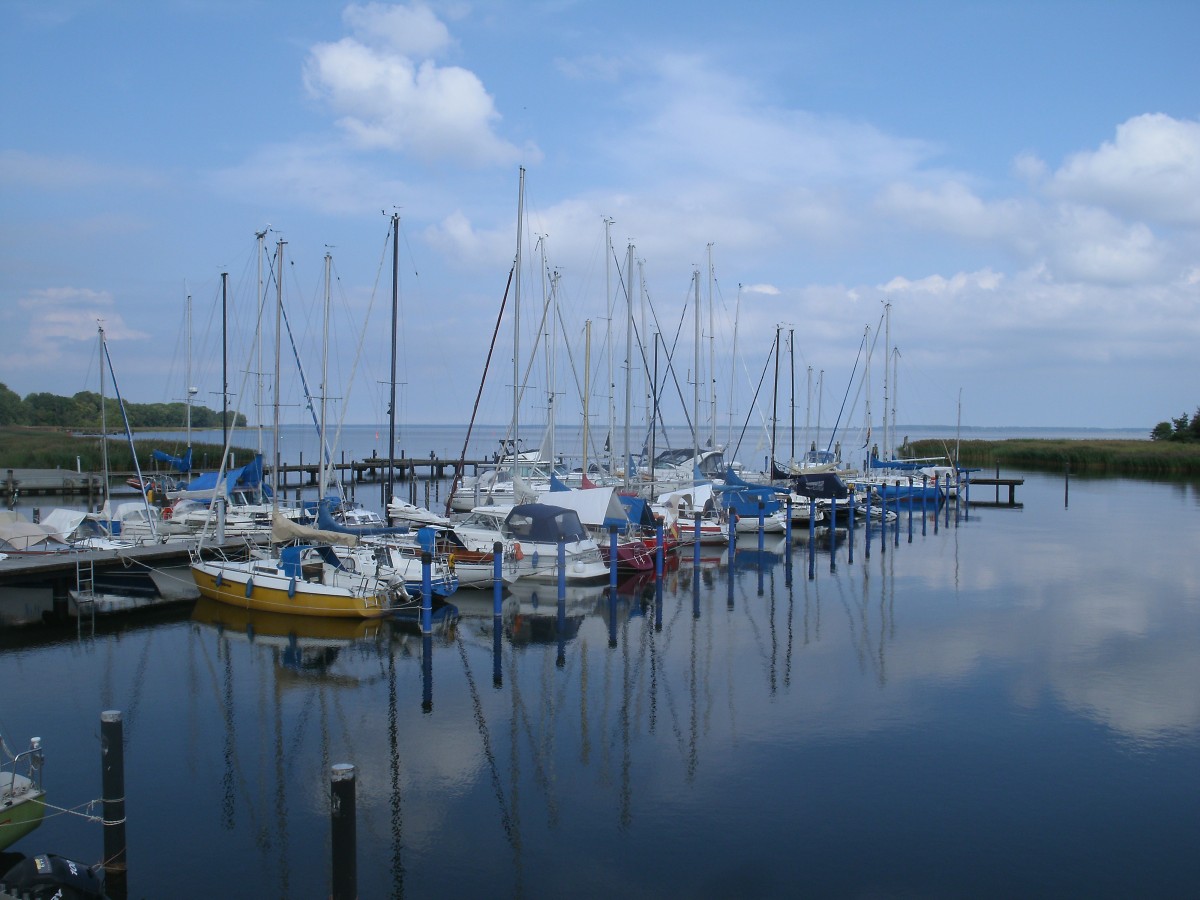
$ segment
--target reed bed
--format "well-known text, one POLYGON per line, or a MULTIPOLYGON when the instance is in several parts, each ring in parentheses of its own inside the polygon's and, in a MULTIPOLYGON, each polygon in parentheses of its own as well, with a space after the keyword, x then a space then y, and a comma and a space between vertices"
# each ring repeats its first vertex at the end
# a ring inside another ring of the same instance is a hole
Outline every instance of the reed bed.
MULTIPOLYGON (((59 469, 88 472, 101 472, 103 467, 100 439, 96 434, 77 434, 65 429, 14 426, 0 428, 0 468, 59 469)), ((110 438, 108 447, 109 469, 115 472, 130 472, 135 468, 127 440, 110 438)), ((151 463, 151 453, 155 448, 171 453, 183 452, 180 448, 170 446, 159 440, 139 440, 135 438, 134 443, 143 472, 162 468, 161 464, 151 463)), ((214 469, 221 456, 221 446, 209 444, 193 444, 193 466, 198 469, 205 468, 204 459, 210 460, 214 469)), ((235 457, 244 462, 252 458, 253 450, 234 448, 235 457)))
MULTIPOLYGON (((970 440, 959 444, 959 461, 961 465, 988 468, 1003 466, 1037 470, 1082 472, 1098 474, 1157 476, 1200 475, 1200 444, 1168 441, 1061 439, 1010 439, 998 441, 970 440)), ((913 457, 946 455, 954 456, 955 443, 938 440, 918 440, 910 443, 909 448, 913 457)))

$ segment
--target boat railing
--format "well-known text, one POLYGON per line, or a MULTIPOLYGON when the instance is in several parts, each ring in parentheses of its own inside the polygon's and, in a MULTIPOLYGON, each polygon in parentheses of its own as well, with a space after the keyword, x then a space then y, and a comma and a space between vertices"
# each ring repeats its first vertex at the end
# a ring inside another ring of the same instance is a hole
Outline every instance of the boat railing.
POLYGON ((0 787, 10 794, 17 790, 16 776, 22 774, 28 779, 31 786, 38 791, 42 791, 42 773, 44 760, 40 737, 33 737, 30 742, 30 748, 15 755, 4 745, 5 755, 11 758, 0 765, 0 787), (19 772, 23 764, 25 769, 24 773, 19 772))

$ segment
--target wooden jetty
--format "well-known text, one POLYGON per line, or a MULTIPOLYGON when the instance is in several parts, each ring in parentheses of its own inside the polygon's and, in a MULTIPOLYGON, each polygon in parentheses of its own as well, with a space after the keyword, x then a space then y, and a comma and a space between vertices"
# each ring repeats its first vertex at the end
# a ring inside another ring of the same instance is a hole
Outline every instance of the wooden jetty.
MULTIPOLYGON (((441 458, 431 452, 429 457, 402 457, 389 459, 385 457, 374 456, 358 460, 331 462, 326 467, 341 475, 344 481, 347 474, 355 482, 381 481, 390 469, 395 471, 397 480, 405 481, 417 478, 420 471, 426 471, 429 479, 441 479, 454 474, 477 473, 481 467, 492 465, 492 461, 477 459, 465 460, 441 458)), ((291 486, 289 475, 299 475, 301 484, 315 485, 319 478, 320 463, 304 463, 302 455, 299 463, 293 464, 280 464, 279 469, 279 487, 284 488, 291 486)), ((271 465, 264 465, 264 475, 272 471, 271 465)))
POLYGON ((1023 503, 1016 501, 1016 487, 1024 483, 1024 478, 1002 478, 998 475, 994 477, 972 477, 969 482, 972 493, 969 500, 970 506, 988 507, 1023 508, 1023 503), (973 494, 976 487, 996 487, 994 500, 977 499, 973 494), (1001 488, 1007 488, 1007 500, 1001 500, 1001 488))
MULTIPOLYGON (((70 617, 68 592, 99 584, 109 579, 125 581, 142 575, 151 591, 155 573, 173 569, 186 570, 190 564, 190 552, 197 543, 193 540, 142 545, 118 550, 89 550, 20 555, 12 554, 0 561, 0 626, 19 625, 47 619, 62 620, 70 617)), ((199 595, 188 571, 186 578, 180 576, 180 599, 165 598, 159 604, 189 601, 199 595)), ((228 540, 223 544, 206 544, 205 550, 222 551, 233 556, 248 549, 245 540, 228 540)))
MULTIPOLYGON (((401 457, 391 459, 375 456, 357 460, 342 460, 329 463, 326 467, 337 473, 340 481, 351 481, 359 483, 383 481, 390 468, 398 481, 415 480, 423 474, 430 480, 440 480, 455 474, 477 474, 481 468, 494 464, 492 460, 480 459, 463 460, 438 457, 433 452, 427 457, 401 457)), ((0 469, 0 498, 11 500, 21 496, 65 495, 97 497, 103 502, 105 485, 102 474, 58 469, 0 469)), ((320 463, 305 462, 302 454, 298 463, 279 465, 279 487, 284 488, 316 485, 319 478, 320 463)), ((122 489, 127 480, 136 478, 137 472, 110 472, 110 482, 122 489)), ((159 473, 146 469, 141 475, 149 477, 159 473)), ((270 473, 273 467, 266 463, 263 473, 270 473)))

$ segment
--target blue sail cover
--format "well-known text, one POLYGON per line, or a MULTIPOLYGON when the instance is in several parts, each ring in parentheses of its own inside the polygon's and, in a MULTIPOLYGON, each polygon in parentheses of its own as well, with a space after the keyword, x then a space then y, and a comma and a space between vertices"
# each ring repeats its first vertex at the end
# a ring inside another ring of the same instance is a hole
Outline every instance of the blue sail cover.
POLYGON ((506 530, 516 539, 547 543, 557 543, 560 539, 569 542, 573 542, 590 539, 590 535, 582 524, 576 511, 567 508, 538 503, 515 505, 505 519, 506 530))
POLYGON ((630 495, 618 494, 619 499, 626 511, 629 521, 635 525, 647 529, 654 529, 657 523, 648 503, 642 498, 630 495))
MULTIPOLYGON (((263 467, 261 455, 256 455, 252 461, 244 466, 227 472, 224 480, 227 496, 237 490, 253 490, 261 485, 269 497, 269 490, 263 482, 263 467)), ((209 472, 201 475, 182 487, 183 490, 190 492, 213 491, 218 487, 218 472, 209 472)))
POLYGON ((554 472, 550 472, 550 491, 561 492, 571 491, 570 487, 564 483, 556 476, 554 472))
POLYGON ((316 527, 321 530, 338 533, 351 534, 359 536, 409 534, 409 529, 407 525, 401 526, 347 525, 334 519, 332 513, 334 498, 326 497, 318 501, 317 510, 316 527))
POLYGON ((157 450, 152 450, 152 458, 157 461, 162 462, 170 466, 180 473, 185 475, 190 473, 192 465, 192 448, 188 447, 185 454, 181 457, 172 456, 163 451, 157 450))

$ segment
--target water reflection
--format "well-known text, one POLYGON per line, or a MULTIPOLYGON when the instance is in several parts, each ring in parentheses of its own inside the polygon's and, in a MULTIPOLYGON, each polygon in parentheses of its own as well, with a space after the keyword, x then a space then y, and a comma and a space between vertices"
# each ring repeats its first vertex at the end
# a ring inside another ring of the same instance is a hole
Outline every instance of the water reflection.
MULTIPOLYGON (((1014 849, 1037 880, 1065 870, 1084 894, 1108 884, 1093 873, 1096 858, 1115 859, 1152 833, 1162 855, 1188 859, 1188 818, 1198 783, 1190 768, 1199 726, 1200 556, 1191 495, 1177 486, 1072 480, 1070 505, 1064 507, 1061 480, 1029 476, 1022 510, 986 510, 921 522, 871 532, 870 555, 862 528, 833 549, 745 538, 694 565, 687 554, 663 576, 593 586, 515 585, 496 616, 491 591, 461 592, 457 626, 427 638, 382 622, 301 622, 200 603, 189 618, 5 647, 0 675, 25 685, 33 671, 69 709, 11 700, 5 711, 7 729, 52 735, 54 769, 86 781, 96 767, 93 753, 76 754, 60 734, 100 707, 128 709, 132 765, 127 790, 139 818, 130 890, 153 897, 182 872, 203 894, 222 891, 200 863, 171 853, 182 808, 195 843, 247 875, 246 889, 273 896, 321 896, 327 892, 328 765, 352 761, 358 770, 361 896, 434 896, 446 891, 446 859, 471 859, 452 879, 458 895, 543 895, 582 884, 582 893, 700 894, 737 882, 728 860, 751 860, 771 895, 803 883, 817 893, 971 893, 964 866, 1008 873, 1014 849), (859 859, 845 849, 884 822, 903 821, 896 857, 859 859), (909 866, 934 880, 915 886, 896 872, 909 866), (1054 827, 1045 826, 1047 785, 1055 786, 1054 827), (795 834, 813 842, 796 851, 795 834)), ((54 849, 87 859, 89 848, 66 840, 54 849)), ((994 882, 1020 894, 1024 875, 994 882)))

